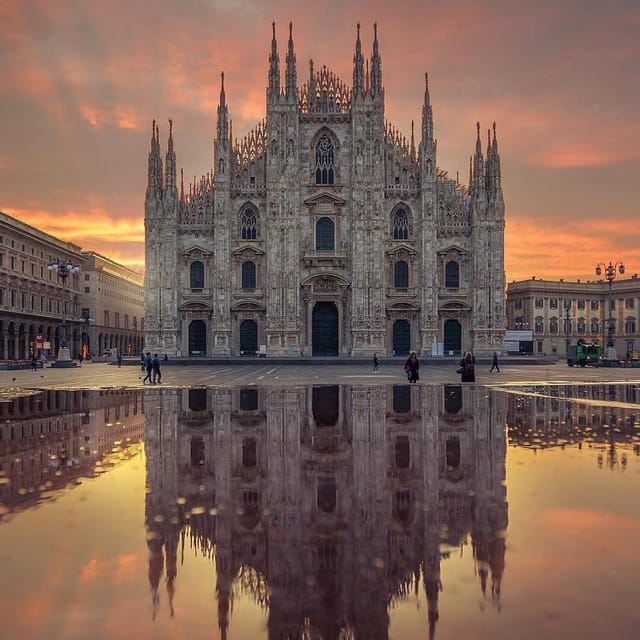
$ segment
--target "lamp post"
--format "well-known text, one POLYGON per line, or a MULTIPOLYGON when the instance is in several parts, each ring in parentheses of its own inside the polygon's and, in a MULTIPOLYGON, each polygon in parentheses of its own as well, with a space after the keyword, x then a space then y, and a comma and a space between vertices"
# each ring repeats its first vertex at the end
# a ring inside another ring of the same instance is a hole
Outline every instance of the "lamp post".
POLYGON ((596 275, 600 276, 604 273, 605 278, 608 282, 608 312, 608 330, 607 347, 605 355, 605 359, 610 360, 617 360, 614 338, 614 319, 612 313, 612 284, 617 274, 624 274, 625 268, 622 262, 617 262, 614 264, 610 261, 608 265, 601 263, 597 264, 595 270, 596 275))
POLYGON ((62 314, 61 323, 60 340, 56 362, 51 366, 62 367, 68 367, 75 366, 70 354, 70 350, 68 346, 66 319, 66 281, 69 275, 77 273, 80 267, 68 260, 61 262, 59 258, 47 265, 50 272, 56 272, 58 276, 62 281, 62 314))
POLYGON ((565 325, 566 347, 565 351, 565 355, 568 359, 569 355, 570 338, 571 326, 571 317, 570 319, 571 302, 569 299, 565 299, 564 303, 565 311, 565 319, 564 317, 565 325))

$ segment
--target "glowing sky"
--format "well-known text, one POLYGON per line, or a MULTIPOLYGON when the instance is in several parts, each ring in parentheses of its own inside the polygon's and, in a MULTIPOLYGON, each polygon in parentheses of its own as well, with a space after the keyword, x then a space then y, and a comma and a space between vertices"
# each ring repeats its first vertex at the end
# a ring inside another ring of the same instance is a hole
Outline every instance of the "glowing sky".
POLYGON ((166 151, 167 119, 172 117, 178 165, 190 178, 210 171, 221 71, 225 71, 225 88, 235 135, 240 139, 264 117, 271 24, 275 20, 281 61, 284 65, 288 25, 292 20, 299 84, 307 78, 309 57, 317 67, 325 64, 350 85, 356 26, 360 21, 364 53, 370 56, 374 22, 378 23, 387 119, 409 138, 413 119, 419 129, 426 71, 429 75, 439 166, 467 183, 469 157, 474 147, 477 120, 484 133, 495 119, 501 156, 507 221, 505 262, 508 281, 532 277, 594 278, 595 262, 624 260, 628 273, 640 272, 639 206, 636 190, 640 172, 640 4, 635 0, 458 0, 440 1, 326 0, 312 3, 281 0, 0 0, 0 209, 37 227, 137 269, 144 269, 143 210, 151 120, 159 120, 162 149, 166 151))

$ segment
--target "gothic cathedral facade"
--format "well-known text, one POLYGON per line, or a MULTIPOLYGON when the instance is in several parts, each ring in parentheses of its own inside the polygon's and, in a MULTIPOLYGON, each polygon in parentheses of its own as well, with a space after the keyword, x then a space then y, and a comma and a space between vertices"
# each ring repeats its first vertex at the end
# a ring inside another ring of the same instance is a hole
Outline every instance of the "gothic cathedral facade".
POLYGON ((420 141, 416 149, 414 130, 409 141, 385 120, 385 97, 376 29, 370 59, 364 59, 358 26, 353 63, 353 85, 349 87, 324 66, 318 69, 310 62, 308 80, 300 87, 290 24, 283 84, 274 24, 269 64, 265 119, 235 145, 222 76, 212 170, 185 190, 178 182, 171 120, 166 154, 163 163, 157 123, 153 123, 145 205, 145 350, 173 356, 232 356, 264 354, 285 357, 401 355, 413 349, 420 355, 455 355, 470 349, 480 356, 500 347, 505 327, 504 206, 495 123, 483 154, 478 123, 475 150, 470 160, 469 186, 464 186, 439 169, 428 81, 425 87, 420 141))

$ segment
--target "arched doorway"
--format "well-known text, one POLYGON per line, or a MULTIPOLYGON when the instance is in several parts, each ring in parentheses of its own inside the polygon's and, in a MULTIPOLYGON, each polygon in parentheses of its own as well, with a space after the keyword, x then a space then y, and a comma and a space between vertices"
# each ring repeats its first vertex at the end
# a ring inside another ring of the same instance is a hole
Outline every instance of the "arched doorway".
POLYGON ((410 352, 411 338, 411 331, 409 322, 404 319, 400 320, 396 320, 393 325, 393 350, 396 355, 406 355, 410 352))
POLYGON ((324 301, 316 303, 313 309, 312 322, 312 356, 338 356, 338 311, 335 304, 331 302, 324 301))
POLYGON ((243 320, 240 325, 240 355, 248 355, 255 356, 258 350, 258 330, 257 323, 253 320, 243 320))
POLYGON ((461 326, 458 320, 450 319, 444 323, 444 356, 449 355, 452 351, 454 355, 461 355, 461 326))
POLYGON ((192 356, 206 355, 207 351, 206 342, 206 324, 201 320, 193 320, 189 326, 189 355, 192 356))

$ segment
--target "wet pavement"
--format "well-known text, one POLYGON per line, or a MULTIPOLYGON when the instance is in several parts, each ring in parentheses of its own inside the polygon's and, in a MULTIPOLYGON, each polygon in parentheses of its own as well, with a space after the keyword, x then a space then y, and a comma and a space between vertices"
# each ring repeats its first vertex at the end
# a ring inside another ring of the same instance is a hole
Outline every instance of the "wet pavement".
POLYGON ((503 364, 500 374, 478 367, 476 384, 460 384, 455 363, 423 365, 419 385, 408 385, 400 363, 383 363, 377 374, 366 365, 281 365, 271 362, 226 365, 165 365, 161 384, 143 385, 139 366, 96 363, 74 368, 0 372, 0 638, 63 640, 153 638, 308 640, 508 639, 571 638, 635 638, 639 627, 640 439, 640 369, 578 369, 559 364, 503 364))
MULTIPOLYGON (((347 384, 351 385, 394 384, 404 382, 403 360, 381 362, 379 373, 374 373, 368 363, 346 364, 342 361, 339 365, 281 364, 272 359, 247 363, 186 365, 169 363, 162 366, 162 384, 172 386, 239 386, 255 384, 262 386, 301 384, 347 384)), ((48 388, 60 388, 77 389, 82 388, 143 387, 144 374, 138 363, 128 362, 121 367, 107 363, 85 363, 80 366, 62 369, 50 368, 31 370, 0 371, 0 397, 10 397, 12 393, 27 389, 48 388)), ((489 372, 490 363, 476 365, 476 384, 495 386, 536 383, 631 382, 640 380, 640 368, 570 367, 560 361, 537 364, 511 364, 505 359, 501 364, 501 373, 489 372)), ((422 363, 420 371, 420 384, 445 384, 457 382, 461 379, 456 372, 457 362, 428 361, 422 363)))

